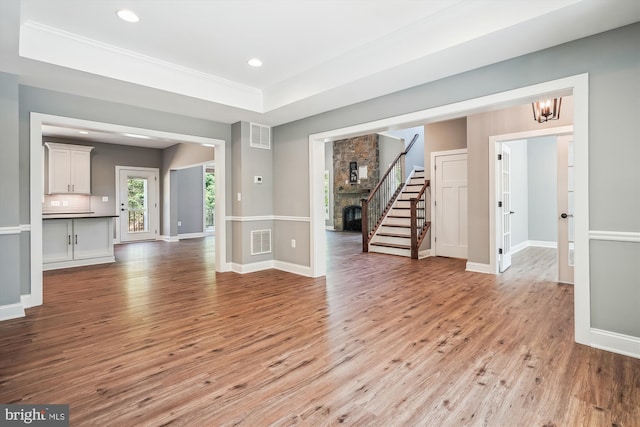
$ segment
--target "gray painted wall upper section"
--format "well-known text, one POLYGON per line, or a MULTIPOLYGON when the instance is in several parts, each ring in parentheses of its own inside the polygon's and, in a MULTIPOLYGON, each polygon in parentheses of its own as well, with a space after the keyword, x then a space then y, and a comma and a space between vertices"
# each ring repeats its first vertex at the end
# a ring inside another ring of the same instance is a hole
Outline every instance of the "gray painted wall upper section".
POLYGON ((177 197, 178 205, 177 207, 178 234, 195 233, 203 233, 204 187, 203 166, 198 166, 189 168, 176 171, 177 181, 177 197))
POLYGON ((17 76, 0 73, 0 137, 2 153, 0 157, 0 194, 2 194, 2 204, 4 208, 0 210, 0 226, 16 226, 20 224, 19 211, 19 164, 17 160, 19 155, 18 122, 19 113, 18 106, 19 93, 17 76))
POLYGON ((529 201, 529 240, 551 242, 557 242, 558 230, 557 199, 558 195, 557 182, 557 140, 555 136, 530 139, 527 145, 529 180, 528 178, 529 201))

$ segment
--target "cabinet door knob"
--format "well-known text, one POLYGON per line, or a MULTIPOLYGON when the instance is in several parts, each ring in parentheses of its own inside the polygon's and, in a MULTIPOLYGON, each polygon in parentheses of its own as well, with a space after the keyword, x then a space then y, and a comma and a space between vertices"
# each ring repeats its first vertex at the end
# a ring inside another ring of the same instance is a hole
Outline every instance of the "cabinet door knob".
POLYGON ((76 233, 75 238, 75 243, 77 246, 78 242, 78 237, 76 233))
POLYGON ((68 245, 71 245, 71 235, 68 235, 68 245))

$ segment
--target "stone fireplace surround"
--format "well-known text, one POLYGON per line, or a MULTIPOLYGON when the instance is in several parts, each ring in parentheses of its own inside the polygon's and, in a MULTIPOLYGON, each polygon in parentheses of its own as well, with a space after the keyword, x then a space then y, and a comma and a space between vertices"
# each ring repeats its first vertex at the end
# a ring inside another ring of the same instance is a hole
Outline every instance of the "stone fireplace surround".
POLYGON ((334 207, 333 211, 334 223, 334 229, 342 232, 344 228, 343 219, 343 211, 345 207, 354 205, 361 206, 361 199, 367 197, 379 182, 379 150, 377 133, 337 141, 333 142, 334 194, 334 207), (359 178, 357 183, 349 183, 349 166, 352 161, 357 162, 358 168, 367 166, 367 179, 359 178))

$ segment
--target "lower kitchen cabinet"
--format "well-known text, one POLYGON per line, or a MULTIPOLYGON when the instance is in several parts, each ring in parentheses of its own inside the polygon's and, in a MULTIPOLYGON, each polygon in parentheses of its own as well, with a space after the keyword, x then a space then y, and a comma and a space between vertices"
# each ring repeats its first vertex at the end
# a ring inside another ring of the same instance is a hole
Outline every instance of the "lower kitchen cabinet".
POLYGON ((109 217, 100 217, 96 218, 50 219, 43 220, 43 270, 47 270, 114 262, 115 260, 113 248, 113 219, 109 217))

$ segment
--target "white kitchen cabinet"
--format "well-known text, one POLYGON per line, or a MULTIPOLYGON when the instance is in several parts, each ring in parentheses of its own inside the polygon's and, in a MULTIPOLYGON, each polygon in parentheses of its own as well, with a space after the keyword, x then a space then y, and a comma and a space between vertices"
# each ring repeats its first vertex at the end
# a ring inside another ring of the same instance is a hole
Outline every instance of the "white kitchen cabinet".
POLYGON ((45 145, 47 147, 46 164, 48 170, 47 177, 47 194, 91 194, 91 189, 90 185, 91 179, 91 150, 95 147, 46 142, 45 145))
POLYGON ((69 219, 43 220, 43 264, 70 261, 73 259, 72 233, 73 235, 73 220, 69 219))
POLYGON ((85 217, 84 218, 62 219, 44 219, 43 224, 43 270, 47 270, 114 262, 115 260, 113 248, 113 217, 85 217))

